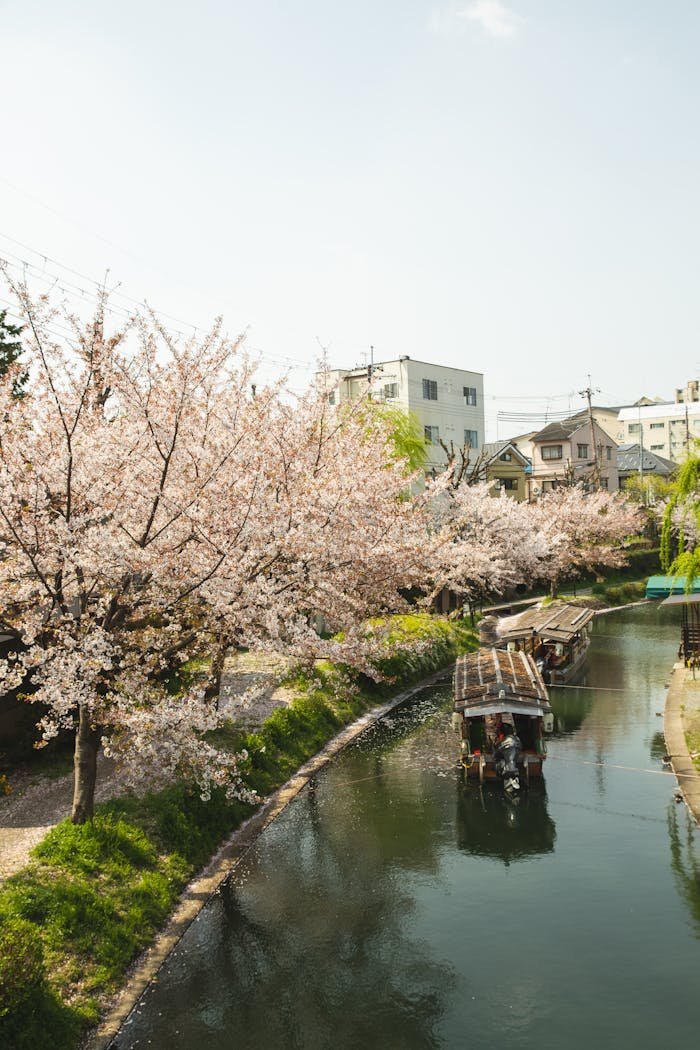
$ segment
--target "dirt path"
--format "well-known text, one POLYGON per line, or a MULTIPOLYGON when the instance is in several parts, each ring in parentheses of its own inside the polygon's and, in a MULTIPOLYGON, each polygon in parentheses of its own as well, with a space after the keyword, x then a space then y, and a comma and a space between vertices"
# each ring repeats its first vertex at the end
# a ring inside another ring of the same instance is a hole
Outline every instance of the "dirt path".
MULTIPOLYGON (((61 776, 49 778, 40 774, 21 773, 11 778, 12 790, 10 795, 0 798, 0 881, 26 865, 30 851, 45 835, 49 830, 70 813, 73 787, 73 776, 71 772, 61 776)), ((98 772, 96 801, 103 801, 119 794, 119 783, 114 767, 114 763, 100 755, 98 759, 98 772)))
MULTIPOLYGON (((7 796, 0 796, 0 881, 15 873, 27 864, 31 850, 51 828, 70 813, 74 777, 71 772, 55 778, 35 773, 19 773, 10 777, 12 792, 7 796)), ((293 695, 291 691, 278 685, 288 666, 284 660, 269 653, 231 653, 226 659, 220 697, 220 706, 232 719, 246 729, 256 729, 276 707, 288 705, 293 695)), ((101 802, 120 795, 122 789, 113 762, 99 755, 96 800, 101 802)))

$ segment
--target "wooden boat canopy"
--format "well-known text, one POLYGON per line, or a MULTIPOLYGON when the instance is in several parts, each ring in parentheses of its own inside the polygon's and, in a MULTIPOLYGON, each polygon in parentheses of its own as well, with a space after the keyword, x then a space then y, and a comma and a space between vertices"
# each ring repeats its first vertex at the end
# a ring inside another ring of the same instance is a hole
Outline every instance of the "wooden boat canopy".
POLYGON ((515 616, 504 618, 498 622, 497 627, 499 639, 506 642, 519 640, 536 636, 556 642, 569 643, 595 617, 592 610, 562 602, 555 602, 544 608, 533 608, 515 616))
POLYGON ((463 655, 456 662, 454 685, 454 710, 462 713, 467 717, 508 712, 540 717, 551 711, 545 684, 532 658, 524 652, 514 652, 492 648, 482 648, 476 652, 463 655))

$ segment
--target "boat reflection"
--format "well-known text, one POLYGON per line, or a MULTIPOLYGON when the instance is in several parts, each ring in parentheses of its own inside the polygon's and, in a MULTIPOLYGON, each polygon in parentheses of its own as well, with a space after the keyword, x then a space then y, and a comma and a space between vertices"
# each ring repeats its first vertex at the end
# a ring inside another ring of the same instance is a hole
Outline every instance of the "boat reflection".
POLYGON ((506 864, 534 856, 553 852, 556 835, 556 825, 548 813, 545 783, 535 783, 519 797, 509 798, 498 785, 482 785, 470 784, 465 780, 459 784, 457 807, 457 843, 459 848, 475 856, 499 858, 506 864))

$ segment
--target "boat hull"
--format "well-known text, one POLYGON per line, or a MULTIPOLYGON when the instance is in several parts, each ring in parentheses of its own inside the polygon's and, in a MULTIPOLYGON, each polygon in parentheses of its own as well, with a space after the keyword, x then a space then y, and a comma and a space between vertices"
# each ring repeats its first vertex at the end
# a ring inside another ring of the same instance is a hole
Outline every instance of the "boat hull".
MULTIPOLYGON (((502 779, 496 771, 495 759, 490 756, 475 754, 464 754, 461 759, 461 763, 466 776, 470 779, 474 779, 482 782, 502 779)), ((543 764, 546 756, 526 752, 519 757, 518 766, 521 773, 521 782, 527 783, 532 778, 543 777, 543 764)))

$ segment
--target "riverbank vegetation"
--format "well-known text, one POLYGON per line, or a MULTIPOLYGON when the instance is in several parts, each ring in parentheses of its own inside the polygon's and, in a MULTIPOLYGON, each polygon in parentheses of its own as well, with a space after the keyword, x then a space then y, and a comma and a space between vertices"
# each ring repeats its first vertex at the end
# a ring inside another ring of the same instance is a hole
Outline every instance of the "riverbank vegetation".
MULTIPOLYGON (((77 826, 67 820, 55 827, 34 850, 28 867, 5 883, 0 892, 0 1045, 22 1050, 67 1050, 76 1046, 81 1032, 97 1020, 103 999, 117 989, 130 962, 148 944, 165 921, 187 881, 206 863, 222 840, 253 810, 252 802, 227 798, 223 787, 214 787, 207 802, 193 782, 178 782, 158 792, 120 797, 97 807, 93 821, 77 826)), ((451 662, 457 654, 476 645, 476 632, 464 623, 420 614, 370 622, 370 632, 382 631, 384 651, 373 658, 384 677, 380 682, 345 665, 324 662, 289 675, 296 697, 288 708, 277 709, 256 733, 244 733, 228 723, 217 732, 216 747, 248 755, 244 770, 248 786, 263 796, 281 784, 344 725, 393 694, 451 662)))

